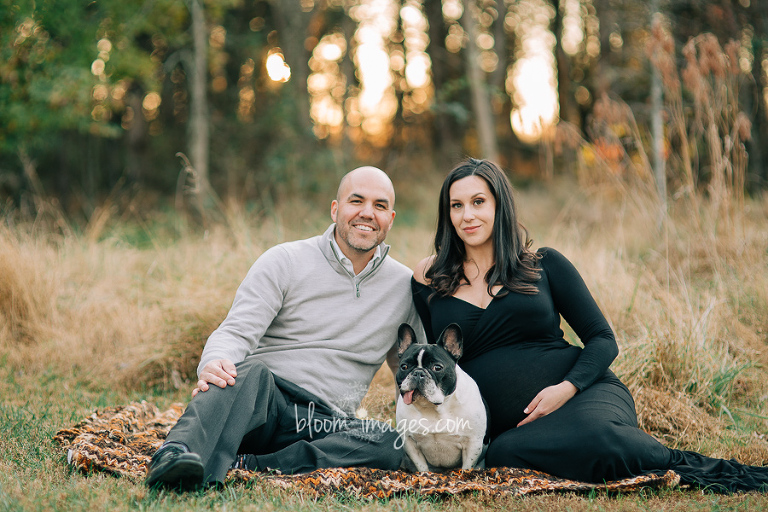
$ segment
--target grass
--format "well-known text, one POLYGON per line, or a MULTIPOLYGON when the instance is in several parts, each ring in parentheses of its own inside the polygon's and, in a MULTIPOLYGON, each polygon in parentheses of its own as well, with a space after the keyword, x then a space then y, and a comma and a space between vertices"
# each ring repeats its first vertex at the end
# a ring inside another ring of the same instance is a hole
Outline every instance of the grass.
MULTIPOLYGON (((338 497, 314 501, 288 492, 263 489, 257 484, 183 495, 148 490, 125 479, 73 472, 66 464, 65 453, 50 440, 57 430, 83 419, 95 409, 145 399, 163 407, 188 398, 197 361, 206 337, 225 316, 236 288, 255 258, 274 243, 319 233, 329 221, 325 208, 296 203, 269 211, 229 205, 220 221, 203 234, 184 230, 173 214, 145 219, 100 218, 98 229, 61 229, 61 223, 18 224, 0 229, 0 382, 0 510, 480 510, 488 507, 533 510, 763 510, 768 508, 768 495, 715 496, 693 491, 658 491, 624 496, 564 495, 492 499, 475 496, 440 500, 405 497, 378 503, 338 497)), ((539 246, 554 246, 575 262, 617 334, 622 353, 612 367, 635 392, 642 426, 669 445, 755 464, 768 464, 768 386, 766 377, 768 318, 768 236, 765 231, 768 203, 762 198, 747 199, 725 230, 703 201, 694 223, 690 211, 671 203, 668 220, 658 225, 654 202, 613 187, 580 188, 566 180, 527 186, 518 195, 521 216, 539 246)), ((407 196, 389 239, 393 256, 410 266, 429 253, 437 186, 426 178, 411 194, 428 198, 422 202, 407 196)), ((393 415, 390 374, 380 371, 363 405, 371 416, 385 419, 393 415)))

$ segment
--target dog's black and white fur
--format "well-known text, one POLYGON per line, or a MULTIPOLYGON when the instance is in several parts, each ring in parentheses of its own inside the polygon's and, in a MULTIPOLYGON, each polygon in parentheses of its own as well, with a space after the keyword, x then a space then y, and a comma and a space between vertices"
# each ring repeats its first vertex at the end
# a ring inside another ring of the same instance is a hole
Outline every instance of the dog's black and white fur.
POLYGON ((471 469, 477 465, 483 452, 487 423, 486 409, 477 385, 456 363, 462 354, 463 344, 460 326, 452 323, 444 330, 436 344, 417 343, 413 329, 407 324, 402 324, 398 331, 398 353, 400 364, 396 379, 400 394, 396 409, 397 426, 403 440, 404 455, 403 468, 420 471, 440 471, 454 468, 471 469))

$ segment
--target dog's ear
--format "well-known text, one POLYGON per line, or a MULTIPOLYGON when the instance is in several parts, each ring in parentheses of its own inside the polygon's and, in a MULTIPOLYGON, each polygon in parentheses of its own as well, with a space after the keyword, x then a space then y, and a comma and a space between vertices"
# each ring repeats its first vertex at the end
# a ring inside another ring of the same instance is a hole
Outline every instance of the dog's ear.
POLYGON ((410 345, 416 342, 416 336, 414 330, 408 323, 404 323, 399 326, 398 333, 398 344, 397 353, 398 357, 402 357, 403 353, 410 347, 410 345))
POLYGON ((441 334, 437 344, 443 347, 457 362, 463 353, 463 339, 461 329, 459 325, 455 323, 452 323, 445 328, 441 334))

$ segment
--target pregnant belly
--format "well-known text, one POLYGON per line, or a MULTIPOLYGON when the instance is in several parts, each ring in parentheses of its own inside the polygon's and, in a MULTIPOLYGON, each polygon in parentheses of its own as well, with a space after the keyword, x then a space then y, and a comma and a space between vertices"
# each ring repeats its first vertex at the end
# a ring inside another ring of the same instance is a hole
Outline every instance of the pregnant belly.
POLYGON ((489 351, 469 361, 460 361, 460 365, 477 383, 483 397, 486 401, 490 412, 490 436, 494 437, 502 432, 514 427, 527 416, 523 411, 540 390, 548 386, 560 383, 573 366, 582 349, 563 342, 563 344, 541 343, 514 344, 489 351))

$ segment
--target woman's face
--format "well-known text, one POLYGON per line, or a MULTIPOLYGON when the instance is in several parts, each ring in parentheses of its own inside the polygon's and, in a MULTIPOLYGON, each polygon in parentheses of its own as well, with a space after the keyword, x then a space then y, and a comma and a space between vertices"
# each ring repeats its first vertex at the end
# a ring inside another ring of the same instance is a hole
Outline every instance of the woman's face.
POLYGON ((495 217, 496 201, 484 179, 477 176, 469 176, 458 180, 449 187, 449 203, 450 219, 457 234, 467 247, 480 248, 487 246, 492 247, 492 235, 495 217))

